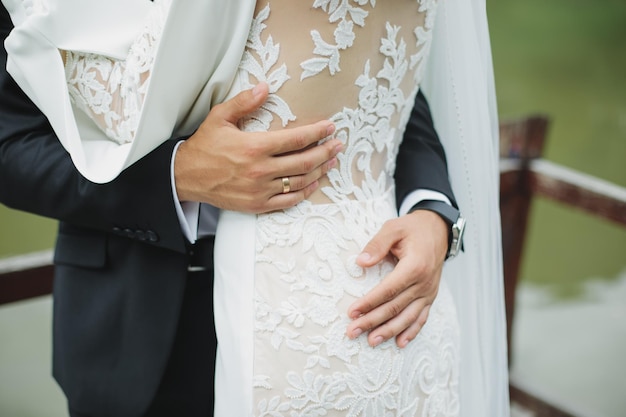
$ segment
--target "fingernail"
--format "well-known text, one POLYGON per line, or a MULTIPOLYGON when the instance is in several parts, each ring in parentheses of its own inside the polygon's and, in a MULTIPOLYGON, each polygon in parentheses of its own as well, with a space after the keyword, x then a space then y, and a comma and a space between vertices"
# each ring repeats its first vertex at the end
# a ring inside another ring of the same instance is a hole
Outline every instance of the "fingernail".
POLYGON ((335 155, 341 152, 344 148, 343 144, 341 144, 337 146, 334 149, 335 155))
POLYGON ((257 97, 258 96, 261 94, 263 89, 262 90, 261 84, 257 84, 252 90, 253 96, 257 97))
POLYGON ((327 135, 330 135, 334 133, 335 129, 335 125, 333 124, 332 124, 327 127, 327 135))
POLYGON ((357 262, 361 262, 364 263, 368 262, 371 258, 371 256, 369 253, 365 252, 362 252, 357 258, 357 262))
POLYGON ((328 167, 331 168, 335 167, 337 164, 337 160, 338 159, 334 158, 330 160, 328 164, 328 167))
POLYGON ((356 319, 362 316, 362 313, 359 311, 355 311, 351 313, 350 316, 352 319, 356 319))
POLYGON ((353 330, 352 335, 353 338, 356 338, 362 334, 363 332, 361 328, 355 328, 357 329, 353 330))
POLYGON ((372 345, 373 347, 377 346, 383 342, 383 337, 381 336, 376 336, 374 340, 372 345))

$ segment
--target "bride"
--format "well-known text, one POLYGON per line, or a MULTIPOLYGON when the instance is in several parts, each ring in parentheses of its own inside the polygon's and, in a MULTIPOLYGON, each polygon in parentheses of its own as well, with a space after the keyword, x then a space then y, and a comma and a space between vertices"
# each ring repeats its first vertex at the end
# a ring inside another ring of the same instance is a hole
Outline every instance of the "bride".
MULTIPOLYGON (((41 54, 50 54, 52 78, 65 80, 57 98, 67 89, 78 112, 44 95, 37 104, 45 112, 81 173, 96 182, 108 181, 175 132, 182 135, 196 128, 207 108, 260 82, 269 84, 270 99, 254 116, 242 121, 241 128, 248 131, 273 130, 327 118, 333 121, 344 146, 337 166, 311 197, 291 209, 256 216, 226 211, 221 213, 216 240, 215 320, 219 343, 216 376, 216 416, 234 415, 506 416, 508 408, 497 197, 497 124, 487 29, 483 1, 429 0, 327 0, 305 1, 267 0, 213 1, 190 5, 185 2, 124 2, 122 19, 111 20, 115 6, 101 7, 102 14, 90 10, 90 31, 81 41, 59 29, 88 2, 68 1, 47 9, 52 1, 35 2, 30 11, 14 18, 56 45, 41 54), (428 322, 415 340, 401 350, 392 341, 370 348, 363 336, 350 341, 345 335, 348 306, 379 282, 395 266, 392 258, 368 270, 358 267, 354 258, 385 221, 396 216, 393 177, 395 156, 418 88, 424 88, 430 97, 436 126, 444 141, 459 202, 470 225, 463 254, 448 264, 428 322), (103 83, 119 77, 97 102, 86 85, 94 79, 83 75, 98 73, 111 64, 103 83), (127 40, 139 21, 145 29, 127 53, 127 40), (114 36, 102 39, 107 32, 111 21, 117 22, 114 36), (184 79, 177 77, 180 62, 188 63, 184 79), (96 62, 78 50, 96 52, 96 62), (45 19, 51 9, 58 13, 59 19, 45 19)), ((36 97, 38 75, 33 68, 20 67, 15 78, 36 97)))
POLYGON ((458 416, 458 382, 459 342, 455 308, 446 283, 442 282, 437 300, 430 309, 429 321, 412 344, 400 350, 392 340, 371 348, 364 336, 351 341, 346 336, 348 306, 371 290, 394 266, 392 259, 364 271, 355 262, 356 256, 387 220, 397 217, 393 180, 397 152, 415 97, 428 53, 437 2, 421 3, 412 0, 345 5, 271 0, 258 2, 234 89, 247 88, 260 81, 271 85, 269 102, 242 124, 242 130, 261 131, 328 118, 336 124, 336 134, 346 149, 338 155, 338 166, 320 181, 320 188, 301 204, 287 210, 254 216, 222 211, 216 236, 215 314, 218 345, 216 376, 216 415, 286 415, 408 415, 458 416))

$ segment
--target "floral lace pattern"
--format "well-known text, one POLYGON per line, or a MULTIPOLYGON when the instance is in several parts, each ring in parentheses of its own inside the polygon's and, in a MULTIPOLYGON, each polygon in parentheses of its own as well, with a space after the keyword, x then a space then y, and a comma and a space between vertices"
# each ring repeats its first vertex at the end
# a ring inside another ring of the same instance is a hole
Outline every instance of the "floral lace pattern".
MULTIPOLYGON (((240 66, 245 73, 254 76, 258 82, 267 82, 269 89, 269 97, 256 113, 246 118, 244 122, 248 130, 257 131, 265 131, 269 129, 269 124, 273 118, 271 112, 280 117, 283 128, 290 121, 295 120, 295 116, 285 101, 276 94, 279 88, 290 78, 287 73, 286 65, 283 64, 273 71, 269 70, 277 63, 280 49, 280 45, 275 45, 270 35, 264 44, 261 40, 261 33, 267 27, 263 22, 268 18, 270 11, 268 4, 252 21, 250 33, 240 66)), ((254 86, 248 81, 248 77, 242 77, 245 83, 243 87, 247 89, 254 86)))
POLYGON ((28 16, 33 15, 39 13, 46 13, 48 9, 46 4, 44 0, 22 0, 22 6, 27 17, 28 16))
POLYGON ((133 142, 138 125, 158 45, 171 0, 156 0, 141 34, 132 45, 126 59, 119 60, 95 54, 71 51, 64 51, 67 84, 70 97, 75 106, 89 116, 106 134, 108 138, 120 144, 133 142))
MULTIPOLYGON (((412 45, 402 36, 401 27, 388 20, 383 26, 377 58, 362 56, 361 73, 355 73, 354 86, 357 90, 355 106, 345 106, 331 117, 337 127, 336 136, 344 142, 346 148, 338 156, 339 166, 328 173, 329 184, 320 190, 329 200, 328 205, 305 201, 290 209, 261 215, 257 219, 254 311, 255 317, 253 415, 278 417, 311 416, 459 416, 458 383, 459 339, 454 302, 444 282, 430 311, 429 320, 416 339, 404 349, 398 349, 392 339, 372 349, 364 336, 351 340, 344 334, 349 321, 346 312, 350 304, 380 282, 395 266, 391 259, 372 268, 362 269, 354 262, 360 250, 387 220, 396 216, 393 180, 396 155, 421 77, 422 64, 428 52, 436 2, 425 1, 405 1, 402 7, 415 9, 424 15, 423 24, 411 29, 412 45)), ((276 117, 283 126, 297 118, 289 104, 295 97, 279 96, 288 83, 299 82, 288 75, 299 69, 281 63, 281 45, 271 36, 270 1, 263 7, 259 7, 240 68, 244 80, 266 81, 270 86, 270 104, 258 111, 242 125, 248 131, 267 130, 276 117)), ((316 57, 301 62, 301 82, 323 76, 334 77, 340 69, 341 56, 358 40, 353 24, 366 29, 366 19, 385 7, 373 0, 316 0, 312 7, 327 13, 330 23, 336 24, 334 45, 323 41, 323 34, 315 29, 310 32, 316 57)))
POLYGON ((376 5, 376 0, 315 0, 313 8, 320 8, 329 14, 329 21, 332 23, 339 22, 334 32, 335 45, 324 41, 319 31, 315 30, 311 30, 311 36, 315 45, 314 54, 319 56, 305 61, 301 65, 303 71, 301 76, 301 80, 319 73, 327 67, 331 75, 333 75, 340 70, 340 51, 344 50, 352 46, 355 37, 354 28, 354 23, 361 27, 365 26, 365 19, 368 15, 368 11, 361 7, 358 7, 370 3, 372 7, 376 5))

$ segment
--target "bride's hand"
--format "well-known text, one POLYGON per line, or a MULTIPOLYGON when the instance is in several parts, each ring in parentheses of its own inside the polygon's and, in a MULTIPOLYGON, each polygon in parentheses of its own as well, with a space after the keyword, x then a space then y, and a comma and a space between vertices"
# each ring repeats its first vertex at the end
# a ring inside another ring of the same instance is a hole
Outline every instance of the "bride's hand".
POLYGON ((416 336, 427 321, 430 307, 437 295, 442 269, 448 246, 448 229, 446 224, 438 214, 424 210, 417 210, 399 218, 388 221, 367 245, 356 262, 362 267, 371 267, 390 254, 398 259, 395 269, 378 285, 363 297, 352 304, 348 311, 348 316, 353 319, 347 329, 347 337, 354 338, 369 330, 368 341, 371 346, 375 346, 395 336, 397 345, 403 348, 416 336))
POLYGON ((316 143, 334 133, 334 125, 328 120, 300 127, 267 132, 242 132, 237 125, 239 120, 259 108, 268 97, 268 86, 262 82, 253 89, 245 91, 230 100, 214 107, 197 131, 178 147, 175 158, 174 174, 178 198, 182 201, 196 201, 208 203, 220 208, 252 213, 259 213, 291 207, 309 196, 319 185, 318 180, 337 164, 335 156, 342 150, 342 143, 335 138, 320 145, 316 143))

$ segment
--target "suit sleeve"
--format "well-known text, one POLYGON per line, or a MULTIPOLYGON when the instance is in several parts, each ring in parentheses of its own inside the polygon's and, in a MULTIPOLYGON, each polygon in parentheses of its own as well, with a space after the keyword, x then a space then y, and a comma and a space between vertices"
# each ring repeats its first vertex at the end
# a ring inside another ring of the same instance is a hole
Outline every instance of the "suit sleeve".
POLYGON ((398 154, 395 173, 397 206, 400 207, 405 197, 413 191, 420 189, 433 190, 441 193, 448 197, 452 204, 457 207, 456 201, 450 184, 447 167, 447 163, 444 149, 435 130, 429 106, 424 95, 420 90, 416 98, 409 122, 406 128, 403 141, 398 154))
MULTIPOLYGON (((82 177, 74 167, 70 157, 58 140, 46 118, 21 90, 6 70, 7 51, 2 46, 0 55, 0 202, 12 208, 56 219, 79 226, 139 239, 147 243, 181 252, 185 252, 185 243, 176 212, 171 188, 170 167, 173 149, 177 141, 169 140, 124 172, 115 180, 106 184, 95 184, 82 177)), ((12 28, 11 20, 4 6, 0 6, 0 36, 4 41, 12 28)))

